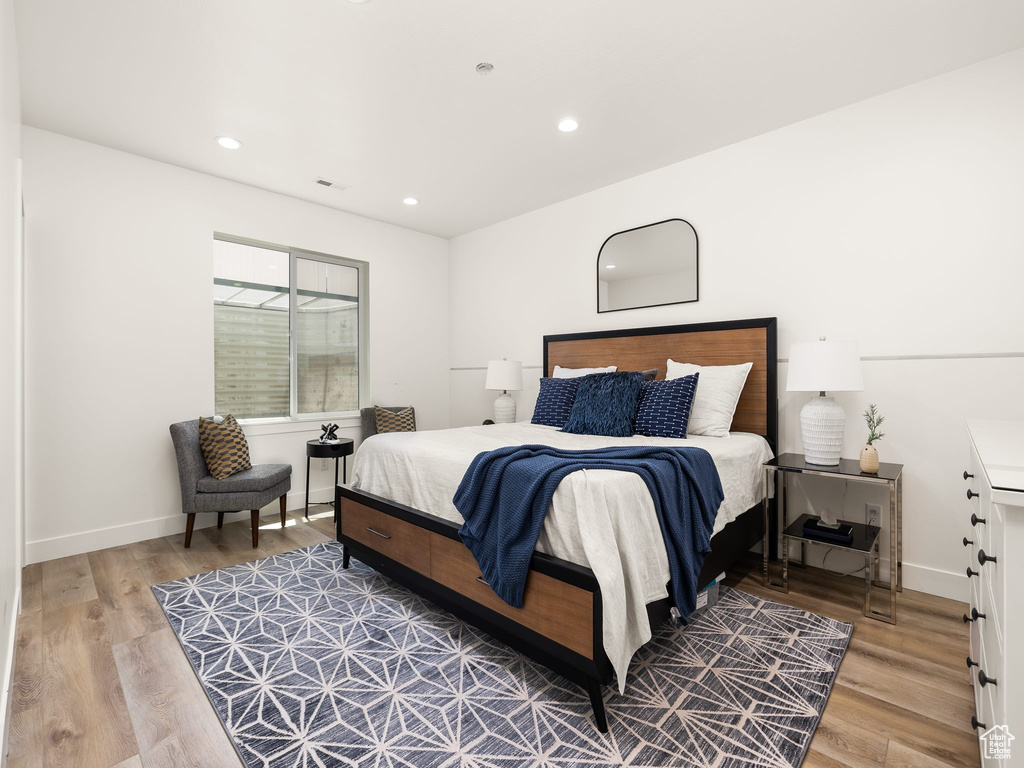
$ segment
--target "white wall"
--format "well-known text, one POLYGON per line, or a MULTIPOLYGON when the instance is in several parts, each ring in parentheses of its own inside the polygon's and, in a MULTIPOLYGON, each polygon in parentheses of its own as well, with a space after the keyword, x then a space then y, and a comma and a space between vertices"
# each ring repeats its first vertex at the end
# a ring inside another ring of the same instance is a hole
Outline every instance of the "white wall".
MULTIPOLYGON (((962 537, 967 531, 962 470, 966 461, 964 417, 1024 418, 1024 311, 1021 307, 1024 257, 1019 222, 1024 203, 1024 100, 1009 96, 1024 91, 1024 51, 1019 51, 844 108, 454 239, 450 248, 452 426, 478 423, 489 415, 494 393, 483 391, 483 367, 489 358, 521 359, 527 367, 527 391, 519 394, 519 418, 530 418, 540 371, 543 334, 777 315, 781 358, 792 342, 827 337, 859 340, 864 362, 865 392, 839 395, 849 418, 843 454, 855 458, 867 434, 858 414, 873 401, 887 417, 885 439, 878 445, 882 460, 905 463, 904 577, 909 587, 966 598, 962 537), (678 216, 694 224, 700 239, 700 299, 699 303, 600 315, 595 312, 594 264, 601 244, 611 232, 678 216), (1012 355, 985 359, 946 358, 980 353, 1012 355)), ((807 395, 782 393, 781 449, 800 451, 798 412, 807 395)), ((843 505, 850 519, 860 519, 867 497, 852 484, 845 500, 814 483, 804 487, 816 505, 843 505)), ((793 505, 809 503, 797 493, 793 505)))
POLYGON ((22 496, 21 406, 22 346, 21 318, 22 280, 21 173, 20 158, 21 154, 19 74, 12 0, 0 0, 0 360, 4 361, 0 369, 0 676, 0 755, 6 755, 5 729, 16 618, 19 611, 23 539, 22 496))
MULTIPOLYGON (((213 412, 213 235, 214 231, 367 261, 370 265, 370 401, 382 404, 413 404, 423 429, 448 426, 448 312, 447 241, 353 215, 35 129, 24 128, 26 224, 26 557, 33 562, 180 531, 185 526, 168 424, 213 412)), ((305 441, 320 434, 319 423, 258 426, 248 429, 253 462, 290 462, 294 469, 289 507, 303 506, 305 441)), ((332 497, 333 463, 327 471, 316 470, 311 495, 318 500, 332 497)), ((351 421, 338 434, 358 438, 358 423, 351 421)))

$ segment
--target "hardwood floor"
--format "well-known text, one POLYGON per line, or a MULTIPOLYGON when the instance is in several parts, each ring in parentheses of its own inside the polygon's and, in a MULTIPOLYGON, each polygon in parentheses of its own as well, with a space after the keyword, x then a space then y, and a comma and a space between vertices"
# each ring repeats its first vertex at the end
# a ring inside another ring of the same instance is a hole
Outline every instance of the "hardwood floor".
MULTIPOLYGON (((8 768, 164 768, 230 768, 241 763, 149 588, 153 584, 252 560, 333 538, 332 510, 321 505, 307 524, 296 511, 283 531, 276 513, 262 519, 259 549, 252 549, 248 521, 195 531, 191 549, 183 549, 184 534, 114 548, 26 567, 23 577, 23 609, 16 632, 8 768)), ((751 558, 748 573, 732 573, 726 584, 765 597, 856 624, 850 647, 804 765, 809 768, 882 766, 889 768, 979 765, 977 739, 969 724, 974 705, 964 663, 968 645, 967 629, 960 619, 966 605, 906 590, 899 598, 899 624, 893 627, 861 616, 862 580, 833 578, 818 570, 794 570, 788 596, 761 587, 758 562, 751 558)))

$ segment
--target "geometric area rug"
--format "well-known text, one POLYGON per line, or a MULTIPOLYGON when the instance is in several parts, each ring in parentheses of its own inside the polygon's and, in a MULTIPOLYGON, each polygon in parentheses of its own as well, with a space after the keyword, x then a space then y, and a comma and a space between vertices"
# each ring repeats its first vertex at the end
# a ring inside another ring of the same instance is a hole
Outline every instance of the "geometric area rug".
POLYGON ((152 589, 244 764, 250 768, 282 768, 467 766, 494 768, 630 766, 787 767, 801 764, 829 695, 852 632, 853 626, 724 587, 719 602, 686 627, 664 626, 632 660, 625 695, 605 687, 609 734, 601 734, 594 725, 588 698, 583 690, 353 559, 349 570, 343 569, 340 543, 327 543, 158 585, 152 589))

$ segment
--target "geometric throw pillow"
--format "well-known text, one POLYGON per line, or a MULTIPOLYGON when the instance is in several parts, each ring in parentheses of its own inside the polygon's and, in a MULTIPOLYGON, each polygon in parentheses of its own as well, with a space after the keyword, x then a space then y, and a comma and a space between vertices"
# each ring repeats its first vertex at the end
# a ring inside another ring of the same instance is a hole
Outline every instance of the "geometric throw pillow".
POLYGON ((577 390, 582 378, 580 377, 565 378, 543 377, 540 381, 539 391, 531 420, 532 424, 562 428, 569 416, 575 399, 577 390))
POLYGON ((216 479, 224 479, 238 472, 252 468, 247 442, 241 427, 232 415, 227 415, 220 424, 211 418, 200 417, 198 430, 201 451, 210 474, 216 479))
POLYGON ((416 432, 414 409, 410 407, 397 411, 392 411, 378 406, 374 406, 375 411, 376 429, 378 433, 407 432, 416 432))
POLYGON ((672 380, 644 382, 638 404, 634 429, 636 434, 651 437, 661 437, 681 439, 685 438, 692 405, 698 382, 699 373, 672 380))

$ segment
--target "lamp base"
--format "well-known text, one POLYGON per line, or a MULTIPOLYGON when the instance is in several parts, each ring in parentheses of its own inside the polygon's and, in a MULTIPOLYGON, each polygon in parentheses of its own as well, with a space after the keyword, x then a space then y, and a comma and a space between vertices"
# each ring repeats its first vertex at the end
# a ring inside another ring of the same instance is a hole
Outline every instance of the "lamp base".
POLYGON ((832 397, 821 395, 810 399, 803 407, 800 415, 804 455, 807 463, 825 466, 834 466, 839 465, 845 424, 845 415, 842 407, 836 403, 832 397))
POLYGON ((494 408, 494 421, 499 424, 504 423, 514 423, 516 419, 516 405, 515 401, 507 392, 503 392, 495 401, 494 408))

